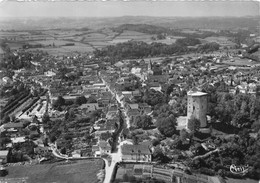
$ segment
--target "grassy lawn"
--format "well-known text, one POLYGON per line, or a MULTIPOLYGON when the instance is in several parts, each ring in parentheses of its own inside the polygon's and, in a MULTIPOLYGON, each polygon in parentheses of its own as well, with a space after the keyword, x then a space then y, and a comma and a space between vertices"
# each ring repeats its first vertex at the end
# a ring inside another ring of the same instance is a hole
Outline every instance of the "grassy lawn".
POLYGON ((25 178, 28 183, 46 183, 50 182, 63 183, 82 183, 80 182, 89 183, 94 183, 99 182, 97 175, 102 168, 104 164, 103 160, 81 160, 77 161, 73 161, 66 165, 65 161, 57 163, 49 164, 45 164, 30 166, 19 166, 7 167, 8 175, 3 178, 0 178, 0 182, 6 179, 13 180, 18 179, 25 178))

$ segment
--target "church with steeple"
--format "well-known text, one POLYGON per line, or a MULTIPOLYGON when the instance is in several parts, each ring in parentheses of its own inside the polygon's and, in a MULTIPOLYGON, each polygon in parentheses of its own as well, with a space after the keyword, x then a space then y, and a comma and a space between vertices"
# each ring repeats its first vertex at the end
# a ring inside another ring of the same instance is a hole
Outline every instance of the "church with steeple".
POLYGON ((147 72, 148 74, 153 75, 154 71, 153 73, 153 64, 151 60, 150 60, 148 64, 147 72))

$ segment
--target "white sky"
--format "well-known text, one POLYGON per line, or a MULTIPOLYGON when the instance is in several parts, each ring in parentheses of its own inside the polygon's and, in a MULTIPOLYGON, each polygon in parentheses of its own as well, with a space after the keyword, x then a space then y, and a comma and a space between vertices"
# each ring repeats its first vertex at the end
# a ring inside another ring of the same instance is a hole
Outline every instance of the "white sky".
POLYGON ((172 0, 172 1, 156 2, 141 0, 132 0, 132 2, 115 1, 103 2, 54 2, 16 2, 12 1, 0 0, 0 17, 49 17, 55 17, 64 16, 68 17, 73 16, 98 17, 105 17, 128 16, 126 15, 133 16, 236 16, 259 15, 259 2, 253 1, 236 1, 210 0, 198 1, 194 0, 190 2, 176 1, 172 0))

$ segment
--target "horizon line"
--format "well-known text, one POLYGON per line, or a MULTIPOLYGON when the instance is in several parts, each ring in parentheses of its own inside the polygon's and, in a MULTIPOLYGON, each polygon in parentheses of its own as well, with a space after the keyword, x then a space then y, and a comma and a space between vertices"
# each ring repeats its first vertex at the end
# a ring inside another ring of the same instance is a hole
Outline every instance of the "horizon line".
POLYGON ((205 16, 169 16, 161 16, 143 15, 124 15, 122 16, 25 16, 21 17, 9 16, 5 16, 1 17, 0 15, 0 19, 9 18, 15 19, 32 18, 115 18, 132 17, 136 17, 134 18, 143 17, 160 18, 225 18, 223 17, 230 18, 245 18, 256 17, 260 17, 260 15, 251 15, 233 16, 229 15, 221 16, 223 15, 205 16))

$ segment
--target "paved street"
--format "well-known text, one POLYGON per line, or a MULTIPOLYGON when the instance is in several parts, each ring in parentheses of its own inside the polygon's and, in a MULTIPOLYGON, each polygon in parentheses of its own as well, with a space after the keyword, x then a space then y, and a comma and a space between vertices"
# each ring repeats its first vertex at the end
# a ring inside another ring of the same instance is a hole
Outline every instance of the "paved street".
MULTIPOLYGON (((121 146, 125 143, 121 141, 120 135, 119 135, 117 148, 117 152, 113 153, 110 154, 112 158, 111 164, 108 168, 108 164, 106 164, 106 173, 104 181, 104 183, 110 183, 111 181, 112 176, 115 169, 116 164, 121 161, 121 146)), ((107 85, 108 92, 109 91, 110 91, 116 99, 119 104, 120 104, 119 108, 124 108, 121 110, 123 114, 124 112, 124 123, 125 121, 128 129, 130 126, 130 120, 126 112, 125 107, 122 101, 120 101, 118 94, 112 91, 110 87, 106 84, 106 83, 102 78, 103 83, 107 85)))

